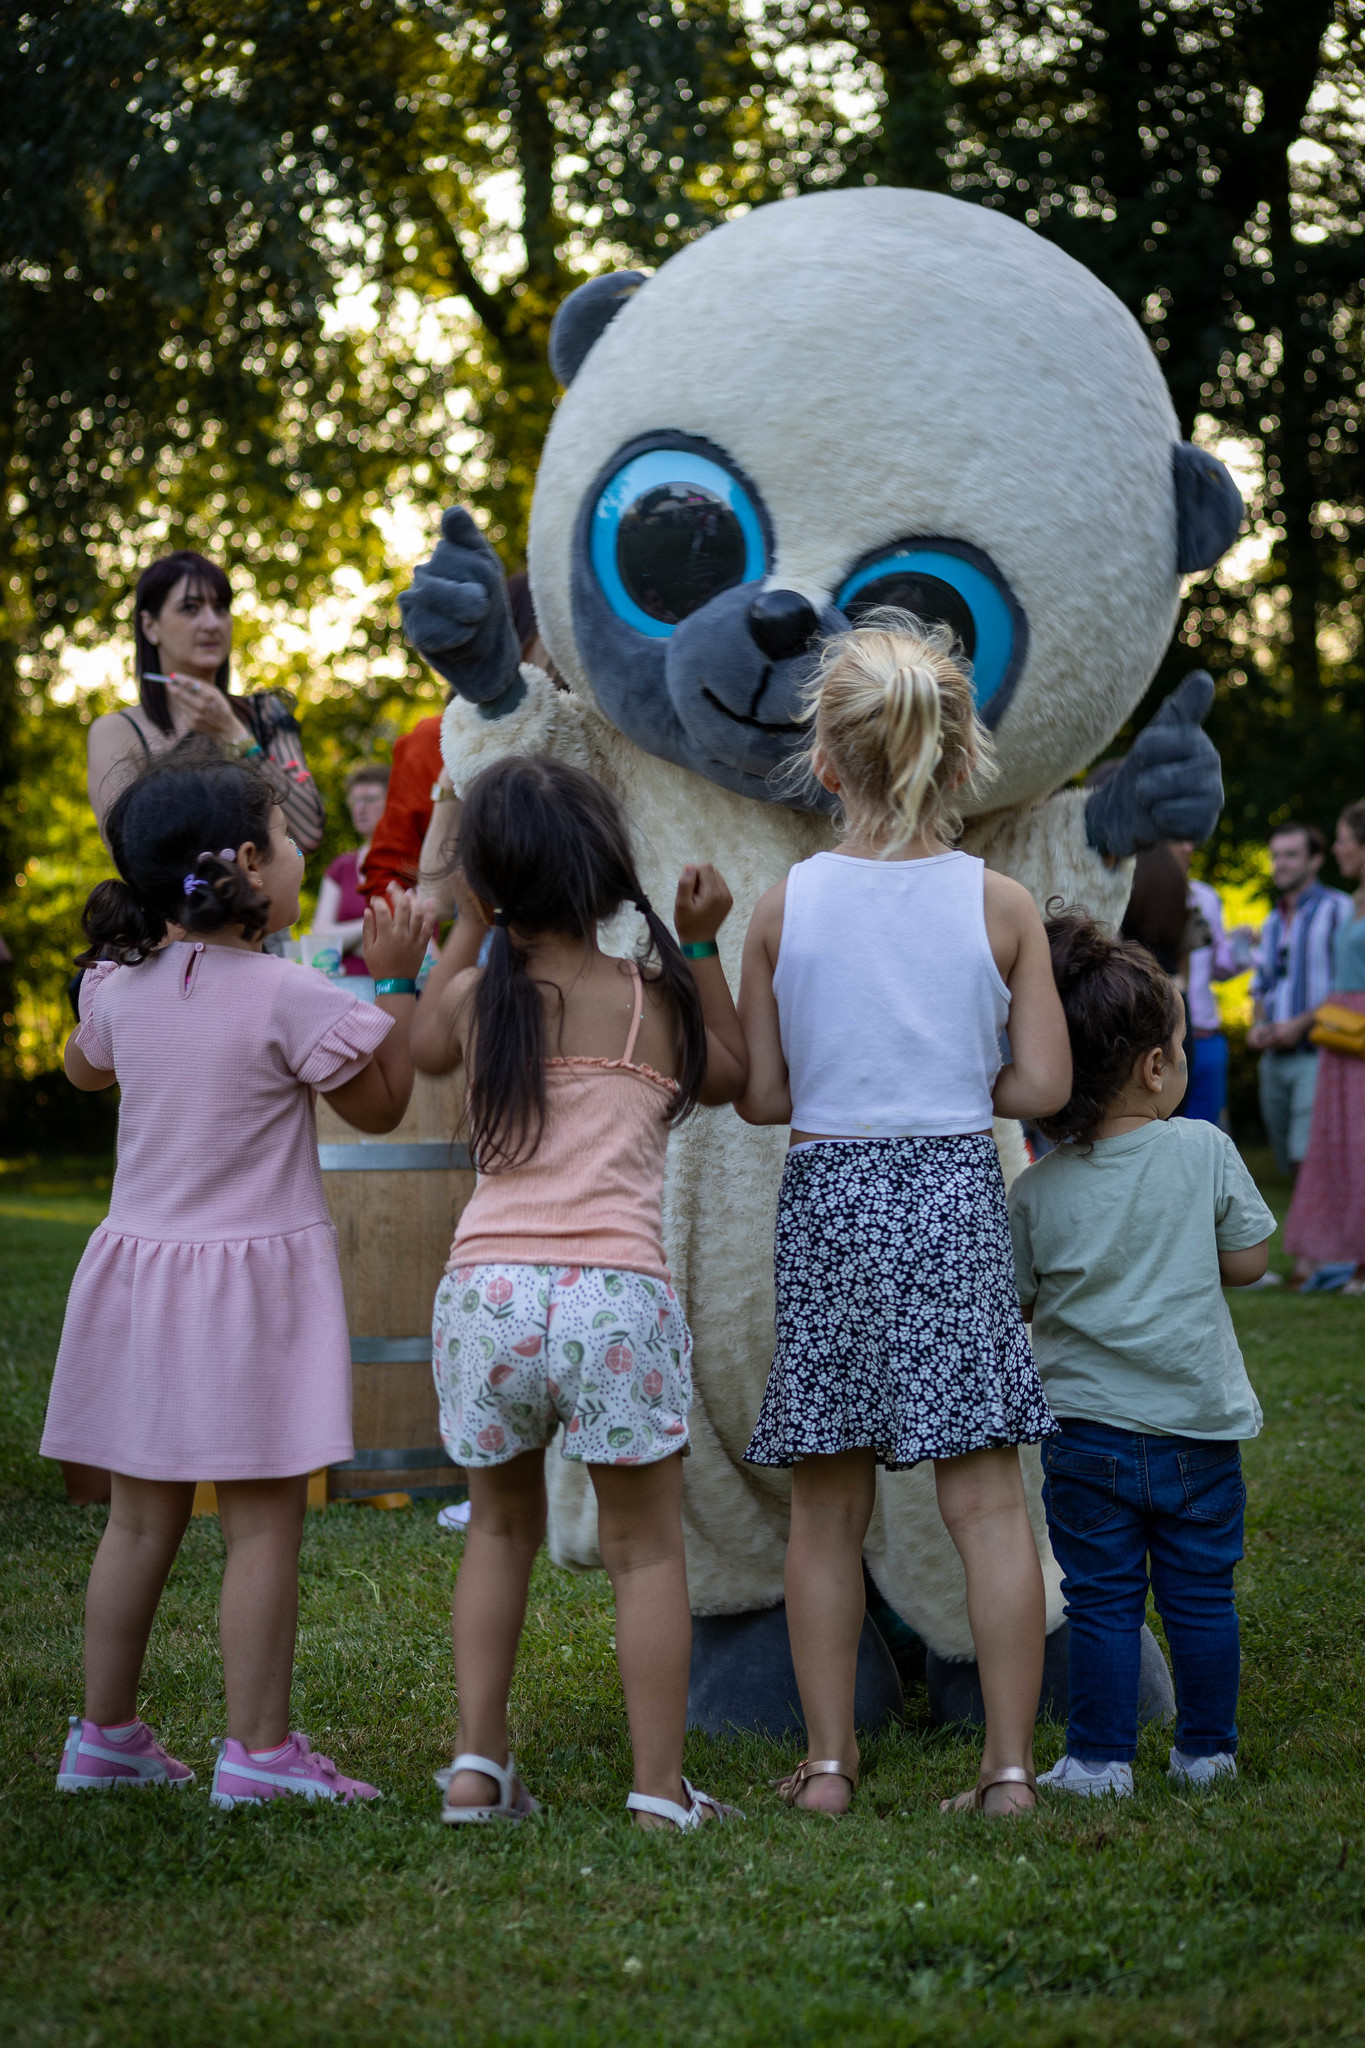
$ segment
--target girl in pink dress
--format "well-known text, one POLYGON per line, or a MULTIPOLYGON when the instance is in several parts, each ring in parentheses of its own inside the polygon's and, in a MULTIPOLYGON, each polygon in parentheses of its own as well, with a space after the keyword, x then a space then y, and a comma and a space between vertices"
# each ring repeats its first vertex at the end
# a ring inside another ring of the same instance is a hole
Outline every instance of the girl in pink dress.
POLYGON ((445 1445, 468 1471, 472 1520, 452 1607, 460 1731, 441 1818, 450 1823, 521 1820, 536 1810, 508 1751, 508 1698, 534 1558, 546 1526, 545 1452, 562 1424, 562 1456, 586 1464, 597 1497, 599 1548, 616 1596, 616 1640, 636 1771, 628 1805, 640 1825, 690 1830, 731 1812, 681 1776, 691 1633, 681 1518, 681 1455, 687 1447, 691 1339, 664 1260, 661 1208, 668 1128, 696 1104, 732 1101, 744 1087, 748 1060, 714 939, 732 901, 714 868, 686 868, 674 904, 679 942, 643 896, 621 810, 602 784, 577 769, 540 758, 509 758, 485 770, 466 793, 458 840, 458 923, 430 977, 413 1030, 413 1057, 425 1072, 468 1067, 470 1139, 480 1178, 462 1217, 434 1309, 433 1358, 445 1445), (638 961, 601 952, 597 926, 630 904, 648 927, 638 961))
POLYGON ((111 1513, 91 1571, 86 1604, 84 1718, 73 1717, 57 1783, 62 1791, 193 1782, 194 1773, 166 1753, 137 1715, 137 1690, 152 1620, 191 1513, 196 1481, 215 1481, 227 1555, 219 1616, 229 1723, 214 1772, 213 1803, 224 1808, 290 1794, 344 1800, 377 1797, 374 1788, 343 1776, 287 1724, 297 1616, 297 1567, 309 1470, 351 1457, 349 1348, 336 1249, 319 1173, 312 1091, 320 1089, 357 1129, 383 1133, 401 1121, 413 1085, 406 1027, 430 924, 411 897, 370 909, 364 946, 379 1000, 366 1005, 308 969, 262 952, 263 938, 297 919, 303 862, 269 779, 192 741, 151 766, 119 796, 107 817, 108 838, 121 879, 98 885, 83 916, 91 952, 64 1066, 79 1089, 121 1088, 118 1161, 108 1217, 91 1238, 71 1287, 42 1445, 44 1455, 112 1468, 111 1513))

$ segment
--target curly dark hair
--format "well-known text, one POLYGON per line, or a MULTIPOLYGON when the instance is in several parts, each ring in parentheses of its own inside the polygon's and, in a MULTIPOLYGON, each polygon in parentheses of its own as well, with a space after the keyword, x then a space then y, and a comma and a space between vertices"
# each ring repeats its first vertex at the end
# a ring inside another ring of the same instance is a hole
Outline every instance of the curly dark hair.
POLYGON ((1082 910, 1055 910, 1051 903, 1046 926, 1054 975, 1067 1021, 1073 1064, 1072 1094, 1060 1112, 1037 1119, 1038 1128, 1052 1141, 1089 1143, 1115 1096, 1121 1091, 1136 1061, 1149 1052, 1169 1047, 1183 1015, 1181 1001, 1173 982, 1146 948, 1132 940, 1114 938, 1082 910))

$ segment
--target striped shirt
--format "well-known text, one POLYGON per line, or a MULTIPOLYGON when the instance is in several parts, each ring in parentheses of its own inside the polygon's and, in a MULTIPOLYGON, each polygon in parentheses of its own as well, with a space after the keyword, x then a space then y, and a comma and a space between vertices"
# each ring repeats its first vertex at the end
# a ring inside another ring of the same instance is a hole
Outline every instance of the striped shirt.
POLYGON ((1283 1022, 1313 1009, 1328 998, 1333 982, 1333 950, 1338 929, 1353 915, 1350 897, 1315 882, 1299 897, 1287 929, 1282 909, 1273 908, 1265 923, 1257 951, 1253 990, 1267 1022, 1283 1022))

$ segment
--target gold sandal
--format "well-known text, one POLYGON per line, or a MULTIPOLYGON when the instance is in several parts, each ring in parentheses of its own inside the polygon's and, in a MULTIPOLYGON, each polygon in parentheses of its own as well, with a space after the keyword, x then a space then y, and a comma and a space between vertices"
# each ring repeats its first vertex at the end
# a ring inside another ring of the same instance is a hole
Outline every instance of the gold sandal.
MULTIPOLYGON (((808 1757, 800 1762, 792 1774, 775 1782, 776 1795, 788 1806, 795 1808, 800 1790, 812 1778, 823 1775, 843 1778, 850 1785, 850 1801, 857 1788, 856 1768, 851 1771, 840 1762, 832 1759, 813 1761, 808 1757)), ((843 1817, 824 1808, 803 1808, 799 1810, 823 1813, 828 1818, 843 1817)))
MULTIPOLYGON (((944 1813, 957 1811, 984 1812, 984 1795, 995 1786, 1007 1784, 1024 1785, 1032 1794, 1035 1808, 1037 1804, 1036 1776, 1032 1771, 1022 1766, 1008 1766, 981 1775, 971 1793, 940 1801, 940 1811, 944 1813), (965 1800, 966 1804, 958 1805, 960 1800, 965 1800)), ((1009 1811, 1019 1815, 1034 1810, 1013 1806, 1009 1811)))

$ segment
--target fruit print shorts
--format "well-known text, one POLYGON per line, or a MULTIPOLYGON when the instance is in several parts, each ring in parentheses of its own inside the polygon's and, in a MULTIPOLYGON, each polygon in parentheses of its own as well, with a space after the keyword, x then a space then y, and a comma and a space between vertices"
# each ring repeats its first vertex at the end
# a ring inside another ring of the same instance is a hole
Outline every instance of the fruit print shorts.
POLYGON ((687 1448, 687 1416, 691 1401, 691 1337, 676 1294, 668 1282, 631 1271, 518 1264, 488 1264, 450 1270, 437 1288, 433 1320, 433 1365, 443 1441, 452 1460, 464 1466, 490 1467, 547 1444, 563 1424, 562 1456, 590 1464, 630 1465, 651 1463, 687 1448))

